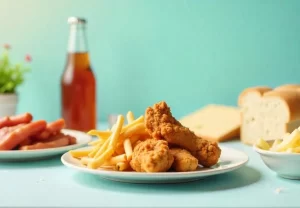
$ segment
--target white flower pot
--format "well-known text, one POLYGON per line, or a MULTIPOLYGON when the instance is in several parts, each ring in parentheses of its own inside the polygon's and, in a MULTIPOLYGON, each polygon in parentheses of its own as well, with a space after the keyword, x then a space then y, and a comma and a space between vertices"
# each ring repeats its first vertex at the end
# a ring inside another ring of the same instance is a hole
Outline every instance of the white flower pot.
POLYGON ((16 94, 0 94, 0 118, 7 116, 11 116, 16 114, 17 104, 18 101, 17 96, 16 94))

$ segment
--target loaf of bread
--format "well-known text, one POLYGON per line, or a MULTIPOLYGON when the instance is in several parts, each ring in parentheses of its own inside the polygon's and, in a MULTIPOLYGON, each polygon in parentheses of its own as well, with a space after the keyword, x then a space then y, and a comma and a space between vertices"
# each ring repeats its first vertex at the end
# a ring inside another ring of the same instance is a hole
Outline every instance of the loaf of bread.
POLYGON ((259 138, 263 138, 265 140, 272 140, 282 138, 287 133, 291 133, 292 131, 300 126, 300 85, 292 84, 284 85, 273 89, 263 86, 245 89, 240 95, 238 100, 238 104, 241 110, 241 128, 240 133, 241 141, 247 144, 253 145, 259 138))
POLYGON ((283 85, 276 88, 274 88, 274 90, 279 91, 284 91, 289 90, 287 91, 292 90, 298 90, 300 89, 300 85, 298 84, 285 84, 287 85, 283 85))
POLYGON ((234 139, 238 139, 239 137, 241 121, 240 118, 240 112, 239 108, 235 107, 220 105, 216 105, 212 104, 204 107, 195 112, 192 113, 180 119, 181 124, 187 127, 192 131, 198 136, 208 140, 213 141, 221 142, 227 140, 234 139))

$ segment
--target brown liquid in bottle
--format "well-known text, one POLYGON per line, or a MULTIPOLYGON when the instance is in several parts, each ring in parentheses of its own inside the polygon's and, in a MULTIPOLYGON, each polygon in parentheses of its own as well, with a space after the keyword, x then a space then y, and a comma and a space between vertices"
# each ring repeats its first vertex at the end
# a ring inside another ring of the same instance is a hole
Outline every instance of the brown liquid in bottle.
POLYGON ((89 55, 85 48, 87 43, 84 43, 84 49, 80 49, 73 50, 76 48, 74 44, 84 40, 79 40, 75 38, 81 38, 83 37, 78 37, 78 31, 76 31, 76 37, 69 42, 72 46, 68 53, 67 62, 61 81, 61 88, 62 110, 62 116, 65 120, 66 124, 66 128, 78 130, 83 131, 88 131, 96 128, 96 114, 97 116, 96 107, 96 81, 90 65, 89 55))

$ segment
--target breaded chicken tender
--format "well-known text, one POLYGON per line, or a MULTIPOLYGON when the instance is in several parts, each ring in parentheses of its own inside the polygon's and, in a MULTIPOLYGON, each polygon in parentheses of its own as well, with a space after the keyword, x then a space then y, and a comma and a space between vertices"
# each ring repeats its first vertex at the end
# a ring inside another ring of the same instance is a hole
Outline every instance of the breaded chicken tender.
POLYGON ((189 151, 192 155, 196 157, 201 165, 205 167, 209 167, 215 165, 218 161, 221 154, 221 150, 219 147, 217 142, 211 142, 197 136, 188 128, 184 126, 172 116, 170 109, 166 103, 163 101, 156 104, 152 107, 147 107, 145 114, 145 125, 148 132, 153 138, 166 140, 170 144, 176 145, 189 151))
POLYGON ((173 156, 172 155, 169 150, 168 144, 167 142, 163 140, 151 139, 147 139, 147 140, 139 142, 138 143, 134 148, 132 156, 132 160, 130 161, 130 165, 132 169, 138 172, 165 172, 169 170, 174 160, 173 156))
POLYGON ((171 148, 170 151, 174 158, 174 161, 172 165, 172 169, 173 169, 177 172, 181 172, 192 171, 196 170, 198 166, 198 159, 193 156, 192 156, 190 152, 184 149, 178 148, 171 148))

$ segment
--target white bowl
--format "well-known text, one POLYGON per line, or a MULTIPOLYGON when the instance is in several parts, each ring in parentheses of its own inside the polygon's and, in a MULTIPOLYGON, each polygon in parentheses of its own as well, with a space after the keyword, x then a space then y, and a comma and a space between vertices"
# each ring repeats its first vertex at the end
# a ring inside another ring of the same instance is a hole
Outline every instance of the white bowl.
POLYGON ((267 167, 268 167, 275 172, 280 176, 284 178, 291 179, 295 179, 300 180, 300 154, 298 153, 275 152, 274 152, 266 150, 262 150, 255 145, 253 147, 256 152, 259 153, 261 158, 267 167))

